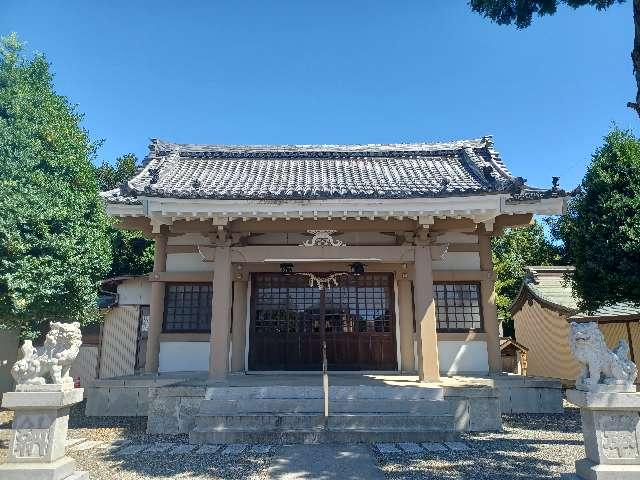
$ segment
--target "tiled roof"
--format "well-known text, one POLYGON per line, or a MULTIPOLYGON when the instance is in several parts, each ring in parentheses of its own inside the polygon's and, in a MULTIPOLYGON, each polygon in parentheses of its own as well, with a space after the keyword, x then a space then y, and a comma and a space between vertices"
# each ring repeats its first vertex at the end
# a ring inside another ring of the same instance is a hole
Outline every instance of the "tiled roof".
POLYGON ((628 302, 621 302, 613 305, 603 307, 591 313, 587 313, 581 312, 570 317, 570 320, 580 321, 597 320, 603 320, 612 317, 635 317, 636 319, 640 319, 640 305, 635 304, 628 302))
MULTIPOLYGON (((605 319, 609 317, 640 317, 640 305, 624 302, 600 308, 595 313, 578 312, 577 299, 573 294, 571 286, 566 280, 566 276, 571 274, 576 268, 570 266, 528 266, 519 297, 527 290, 534 298, 547 305, 564 311, 570 314, 569 320, 584 321, 592 320, 596 321, 605 319)), ((519 303, 517 299, 512 307, 512 313, 519 303)))
POLYGON ((524 281, 524 286, 536 297, 542 301, 566 310, 574 311, 578 311, 577 302, 573 295, 571 287, 565 279, 565 275, 574 271, 575 267, 553 266, 528 266, 524 281))
POLYGON ((247 146, 176 144, 153 140, 143 169, 125 185, 102 194, 107 202, 124 204, 139 203, 137 196, 176 198, 191 198, 241 200, 260 200, 330 198, 404 198, 437 197, 516 191, 544 195, 547 191, 524 188, 524 179, 513 177, 493 148, 491 136, 480 139, 442 143, 425 143, 376 145, 311 145, 247 146))

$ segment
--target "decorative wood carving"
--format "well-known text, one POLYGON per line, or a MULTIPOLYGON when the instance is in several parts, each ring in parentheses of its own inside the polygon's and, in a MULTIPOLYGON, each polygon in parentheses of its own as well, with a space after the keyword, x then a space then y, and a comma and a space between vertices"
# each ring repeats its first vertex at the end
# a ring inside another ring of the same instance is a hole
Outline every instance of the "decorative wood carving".
POLYGON ((311 239, 307 240, 299 246, 313 247, 311 246, 328 246, 338 247, 346 245, 341 240, 335 239, 331 236, 337 232, 336 230, 307 230, 308 233, 313 235, 311 239))

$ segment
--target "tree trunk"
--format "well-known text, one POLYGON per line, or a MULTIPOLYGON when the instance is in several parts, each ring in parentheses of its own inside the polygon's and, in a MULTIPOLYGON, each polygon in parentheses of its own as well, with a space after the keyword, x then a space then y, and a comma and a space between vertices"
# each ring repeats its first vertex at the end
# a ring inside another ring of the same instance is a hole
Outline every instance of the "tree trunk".
POLYGON ((633 65, 634 76, 635 76, 637 86, 636 101, 627 103, 627 106, 635 110, 640 118, 640 0, 633 0, 634 25, 635 29, 634 44, 633 50, 631 54, 633 65))

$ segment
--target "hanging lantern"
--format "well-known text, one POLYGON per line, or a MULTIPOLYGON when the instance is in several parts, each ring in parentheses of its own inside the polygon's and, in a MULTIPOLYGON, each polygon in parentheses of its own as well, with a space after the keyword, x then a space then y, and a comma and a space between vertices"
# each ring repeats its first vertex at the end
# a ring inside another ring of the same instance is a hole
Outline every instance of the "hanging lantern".
POLYGON ((352 274, 355 276, 359 276, 364 274, 365 272, 365 264, 364 264, 360 262, 355 262, 350 265, 352 274))
POLYGON ((280 269, 281 273, 286 274, 292 274, 293 272, 294 264, 292 263, 281 263, 280 265, 280 269))

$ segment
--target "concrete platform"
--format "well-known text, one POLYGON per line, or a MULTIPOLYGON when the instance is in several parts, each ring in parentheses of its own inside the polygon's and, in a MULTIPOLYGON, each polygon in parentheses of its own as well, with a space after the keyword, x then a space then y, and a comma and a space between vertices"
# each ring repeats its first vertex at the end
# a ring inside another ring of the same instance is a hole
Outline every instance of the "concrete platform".
MULTIPOLYGON (((98 380, 88 387, 87 415, 148 416, 147 431, 151 433, 193 433, 201 416, 220 417, 202 422, 220 426, 220 421, 234 423, 237 431, 247 431, 246 425, 271 424, 282 425, 296 421, 280 414, 320 415, 323 411, 322 378, 320 373, 294 373, 290 372, 239 374, 231 374, 223 381, 209 381, 205 372, 181 372, 172 374, 144 375, 98 380), (263 420, 271 416, 277 420, 263 420), (250 415, 252 419, 238 417, 250 415)), ((493 431, 501 429, 501 413, 545 413, 562 411, 562 391, 558 381, 511 375, 491 377, 456 376, 444 377, 438 384, 418 382, 418 376, 389 373, 356 373, 330 372, 330 413, 337 416, 350 414, 395 415, 418 418, 433 417, 432 423, 440 425, 440 431, 493 431)), ((331 441, 350 441, 357 436, 356 429, 365 432, 375 427, 340 418, 331 421, 331 425, 352 423, 351 437, 331 441)), ((206 433, 204 427, 198 433, 209 441, 239 441, 230 433, 224 435, 219 427, 216 434, 206 433)), ((307 427, 308 417, 297 430, 296 436, 302 438, 321 438, 316 429, 307 427)), ((378 441, 434 441, 451 440, 451 435, 440 438, 398 438, 391 435, 378 441)), ((391 418, 387 423, 399 425, 400 420, 391 418)), ((269 437, 255 441, 271 441, 269 437)), ((429 420, 417 422, 424 426, 429 420)))

